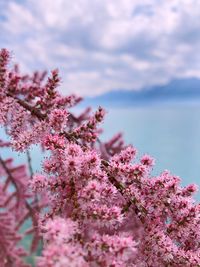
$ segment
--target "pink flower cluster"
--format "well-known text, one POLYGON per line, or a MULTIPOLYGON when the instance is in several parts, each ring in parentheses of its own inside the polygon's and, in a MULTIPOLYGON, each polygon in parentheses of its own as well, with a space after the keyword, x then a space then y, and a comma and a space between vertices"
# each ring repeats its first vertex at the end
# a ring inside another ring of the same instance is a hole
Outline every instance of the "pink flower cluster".
POLYGON ((104 143, 99 138, 101 131, 99 124, 104 119, 105 111, 100 107, 94 114, 90 115, 90 109, 85 110, 79 117, 71 113, 70 108, 79 102, 80 98, 75 96, 63 97, 57 90, 60 81, 57 70, 52 72, 51 77, 45 82, 45 73, 34 73, 33 76, 21 75, 18 68, 9 69, 7 65, 9 61, 9 53, 3 48, 0 53, 0 123, 11 138, 10 142, 0 142, 0 147, 10 147, 21 152, 27 152, 31 145, 35 144, 40 145, 42 149, 49 152, 49 156, 42 162, 43 172, 32 174, 30 154, 28 158, 29 175, 24 166, 13 168, 11 160, 0 160, 0 266, 8 267, 13 266, 19 267, 28 266, 25 262, 24 257, 25 253, 32 253, 37 247, 39 238, 43 244, 41 255, 36 258, 36 267, 47 267, 132 267, 163 267, 167 266, 178 267, 195 267, 200 266, 200 205, 193 200, 193 194, 197 190, 196 186, 181 187, 179 178, 166 171, 155 177, 151 177, 151 171, 154 165, 154 161, 150 156, 145 155, 137 161, 137 150, 133 147, 124 145, 121 135, 114 136, 112 140, 104 143), (25 235, 33 232, 32 250, 28 252, 21 249, 19 243, 25 235), (32 220, 32 228, 19 236, 19 228, 29 216, 32 220), (8 190, 10 183, 13 190, 8 190))

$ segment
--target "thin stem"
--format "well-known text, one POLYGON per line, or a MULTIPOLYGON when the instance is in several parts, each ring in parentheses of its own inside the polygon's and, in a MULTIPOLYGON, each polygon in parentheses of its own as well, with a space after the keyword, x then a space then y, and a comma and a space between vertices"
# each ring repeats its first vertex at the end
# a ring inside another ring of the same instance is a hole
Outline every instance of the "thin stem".
POLYGON ((29 171, 31 178, 33 177, 33 173, 32 162, 30 152, 29 150, 26 151, 27 157, 27 159, 29 171))

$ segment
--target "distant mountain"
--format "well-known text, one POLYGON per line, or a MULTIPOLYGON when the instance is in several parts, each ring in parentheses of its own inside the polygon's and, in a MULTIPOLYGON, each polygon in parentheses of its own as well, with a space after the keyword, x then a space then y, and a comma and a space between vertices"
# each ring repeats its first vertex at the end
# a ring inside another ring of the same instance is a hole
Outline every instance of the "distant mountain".
POLYGON ((175 102, 180 101, 178 102, 199 101, 200 104, 200 79, 192 78, 188 79, 180 79, 174 80, 169 83, 165 85, 146 88, 142 89, 138 91, 124 90, 120 90, 112 91, 97 97, 91 98, 87 98, 85 101, 86 104, 93 105, 105 105, 103 106, 112 105, 123 106, 139 104, 149 104, 157 102, 175 102))

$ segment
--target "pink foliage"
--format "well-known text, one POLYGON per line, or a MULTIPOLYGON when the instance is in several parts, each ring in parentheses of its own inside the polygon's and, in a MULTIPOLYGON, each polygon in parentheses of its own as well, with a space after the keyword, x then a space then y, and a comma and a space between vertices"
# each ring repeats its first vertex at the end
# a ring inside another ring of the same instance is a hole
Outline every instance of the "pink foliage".
POLYGON ((10 142, 0 141, 0 147, 10 147, 19 152, 27 152, 31 145, 35 144, 40 145, 43 150, 49 151, 49 155, 42 163, 43 169, 42 173, 32 173, 30 154, 28 154, 29 175, 25 166, 14 167, 11 159, 0 159, 0 266, 5 267, 13 266, 18 267, 28 266, 24 260, 24 256, 33 252, 37 248, 40 238, 43 243, 42 254, 36 260, 36 266, 41 267, 97 267, 116 267, 147 266, 154 267, 171 266, 175 267, 188 266, 200 266, 200 205, 195 203, 192 197, 197 189, 193 184, 186 187, 181 187, 179 178, 166 171, 155 177, 151 177, 151 171, 154 165, 154 160, 146 154, 136 162, 136 149, 131 146, 125 146, 120 134, 115 136, 111 140, 103 144, 99 137, 101 132, 99 126, 106 112, 100 107, 94 114, 90 114, 90 109, 85 110, 80 116, 76 116, 70 112, 70 108, 77 104, 81 99, 75 96, 63 97, 57 90, 60 80, 57 70, 53 71, 45 83, 45 73, 35 73, 31 76, 20 74, 18 67, 8 69, 9 55, 8 50, 2 49, 0 53, 0 123, 11 138, 10 142), (19 241, 23 240, 24 236, 33 232, 32 251, 26 251, 20 247, 19 241), (21 226, 28 217, 32 220, 32 228, 23 233, 19 231, 21 226), (9 189, 12 184, 12 190, 9 189))

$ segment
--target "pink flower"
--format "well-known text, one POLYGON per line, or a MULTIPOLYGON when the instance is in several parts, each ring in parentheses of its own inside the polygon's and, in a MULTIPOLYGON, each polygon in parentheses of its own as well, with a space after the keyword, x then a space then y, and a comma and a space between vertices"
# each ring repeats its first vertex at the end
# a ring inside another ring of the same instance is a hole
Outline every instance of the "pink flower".
POLYGON ((193 194, 197 191, 197 187, 193 185, 182 187, 180 178, 166 171, 155 177, 151 177, 151 170, 154 165, 154 160, 146 154, 136 163, 136 149, 131 146, 125 146, 120 133, 107 142, 102 142, 99 137, 101 132, 99 125, 104 118, 105 112, 101 107, 91 116, 89 108, 79 115, 74 115, 69 109, 81 100, 74 95, 63 97, 57 90, 60 80, 57 69, 53 71, 45 83, 45 73, 36 72, 31 75, 21 75, 18 66, 8 70, 9 52, 4 49, 0 51, 0 123, 11 138, 11 142, 0 141, 0 149, 5 148, 27 153, 27 169, 23 166, 14 167, 12 159, 0 159, 0 267, 27 267, 24 256, 35 251, 41 238, 43 242, 42 253, 37 259, 37 267, 98 267, 134 267, 150 266, 154 267, 175 266, 195 267, 200 265, 200 205, 194 201, 193 194), (47 155, 42 163, 43 169, 43 174, 35 174, 31 164, 31 157, 27 149, 34 144, 40 146, 47 155), (30 253, 20 247, 20 243, 28 233, 33 235, 30 253), (23 233, 22 226, 28 218, 32 226, 23 233))

